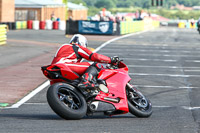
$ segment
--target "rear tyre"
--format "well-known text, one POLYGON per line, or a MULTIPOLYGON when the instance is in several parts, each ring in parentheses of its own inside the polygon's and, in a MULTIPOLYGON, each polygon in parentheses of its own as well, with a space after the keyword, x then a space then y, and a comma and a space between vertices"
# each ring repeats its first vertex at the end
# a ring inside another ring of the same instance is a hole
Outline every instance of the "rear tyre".
POLYGON ((68 84, 64 83, 56 83, 49 87, 48 91, 47 92, 47 100, 50 106, 55 113, 61 117, 65 119, 74 119, 72 120, 80 119, 86 115, 87 107, 86 101, 85 100, 83 96, 72 86, 68 84))
POLYGON ((128 88, 126 89, 127 93, 128 105, 130 113, 138 117, 147 118, 145 117, 150 117, 152 113, 152 105, 149 99, 148 99, 140 92, 135 88, 128 88))

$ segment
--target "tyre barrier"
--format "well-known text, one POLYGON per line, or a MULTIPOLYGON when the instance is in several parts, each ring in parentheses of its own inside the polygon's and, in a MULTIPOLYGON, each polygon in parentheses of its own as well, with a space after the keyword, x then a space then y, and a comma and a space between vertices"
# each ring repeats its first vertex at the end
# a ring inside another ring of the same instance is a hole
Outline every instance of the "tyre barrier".
POLYGON ((5 25, 0 25, 0 45, 6 44, 7 38, 7 25, 3 24, 5 25))
POLYGON ((16 21, 16 29, 18 30, 23 29, 27 29, 27 21, 16 21))
POLYGON ((66 21, 53 21, 49 20, 43 21, 36 21, 38 20, 32 21, 34 20, 29 20, 27 21, 23 21, 9 22, 5 23, 7 22, 0 23, 1 25, 5 24, 8 28, 10 30, 20 30, 27 29, 40 30, 38 29, 45 30, 53 30, 51 29, 58 30, 66 30, 66 21))
POLYGON ((34 21, 31 20, 27 21, 27 29, 33 29, 33 22, 34 21))
POLYGON ((59 30, 63 30, 63 32, 66 28, 66 22, 64 21, 60 21, 59 24, 59 30))
POLYGON ((58 30, 58 28, 59 24, 58 26, 59 22, 58 21, 54 21, 53 24, 53 29, 58 30))
POLYGON ((40 21, 40 22, 39 26, 41 30, 44 30, 45 28, 46 22, 44 21, 40 21))
POLYGON ((35 20, 34 22, 33 20, 33 29, 35 30, 39 30, 39 21, 35 20))
POLYGON ((53 26, 53 22, 50 20, 46 20, 46 25, 45 29, 50 30, 52 30, 53 26))

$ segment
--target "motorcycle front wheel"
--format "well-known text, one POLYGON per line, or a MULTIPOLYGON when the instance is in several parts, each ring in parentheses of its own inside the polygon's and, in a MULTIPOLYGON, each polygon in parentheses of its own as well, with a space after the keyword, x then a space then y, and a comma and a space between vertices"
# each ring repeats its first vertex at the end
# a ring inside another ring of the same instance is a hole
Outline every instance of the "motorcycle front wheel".
POLYGON ((145 117, 150 117, 152 113, 152 105, 149 99, 148 99, 139 91, 135 88, 131 87, 133 88, 127 88, 126 90, 128 102, 129 112, 134 115, 138 117, 147 118, 145 117))
POLYGON ((65 119, 74 119, 72 120, 80 119, 86 115, 87 107, 86 101, 85 100, 81 93, 78 92, 76 88, 68 84, 64 83, 56 83, 49 87, 49 88, 47 92, 47 100, 50 106, 55 113, 61 117, 65 119))

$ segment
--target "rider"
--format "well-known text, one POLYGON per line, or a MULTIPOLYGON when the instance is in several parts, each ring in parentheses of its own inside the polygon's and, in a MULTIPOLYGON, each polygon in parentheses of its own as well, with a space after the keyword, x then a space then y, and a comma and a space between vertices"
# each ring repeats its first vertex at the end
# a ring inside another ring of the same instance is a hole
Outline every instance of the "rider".
POLYGON ((198 19, 197 24, 198 30, 200 30, 200 17, 199 20, 198 19))
POLYGON ((88 46, 87 40, 84 36, 79 34, 75 34, 71 39, 69 43, 70 44, 63 44, 58 50, 52 62, 52 64, 62 63, 66 63, 67 66, 75 73, 82 76, 81 82, 78 85, 79 88, 84 89, 92 89, 98 86, 98 84, 93 82, 92 78, 97 77, 98 73, 101 69, 101 67, 102 67, 100 63, 110 63, 108 64, 116 63, 118 59, 117 57, 110 57, 112 58, 96 53, 94 53, 88 49, 87 48, 87 44, 88 46), (91 61, 97 62, 99 63, 92 63, 92 64, 88 62, 81 62, 82 58, 84 58, 91 61))

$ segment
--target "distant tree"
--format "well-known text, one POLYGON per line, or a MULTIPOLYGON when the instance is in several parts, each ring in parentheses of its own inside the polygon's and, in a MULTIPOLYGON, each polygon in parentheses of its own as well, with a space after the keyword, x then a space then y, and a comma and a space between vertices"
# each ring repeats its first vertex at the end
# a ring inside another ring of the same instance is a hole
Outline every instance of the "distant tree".
POLYGON ((68 2, 71 2, 77 4, 81 4, 85 6, 88 5, 82 0, 68 0, 68 2))
POLYGON ((192 6, 192 1, 194 0, 178 0, 176 1, 180 4, 182 4, 186 6, 192 6))
POLYGON ((143 0, 142 3, 142 8, 147 8, 147 9, 151 7, 151 4, 149 0, 143 0))
POLYGON ((177 4, 177 1, 175 0, 165 0, 164 3, 164 5, 163 6, 167 8, 171 8, 169 7, 174 6, 177 4))
POLYGON ((96 0, 83 0, 87 5, 88 6, 94 6, 94 4, 98 1, 96 0))
POLYGON ((116 4, 117 7, 129 7, 134 5, 134 2, 131 0, 118 0, 116 4))
POLYGON ((105 8, 108 9, 116 7, 115 6, 114 2, 110 0, 98 0, 95 4, 96 7, 99 8, 105 8))
POLYGON ((192 1, 192 6, 200 6, 200 0, 192 0, 191 3, 192 1))

